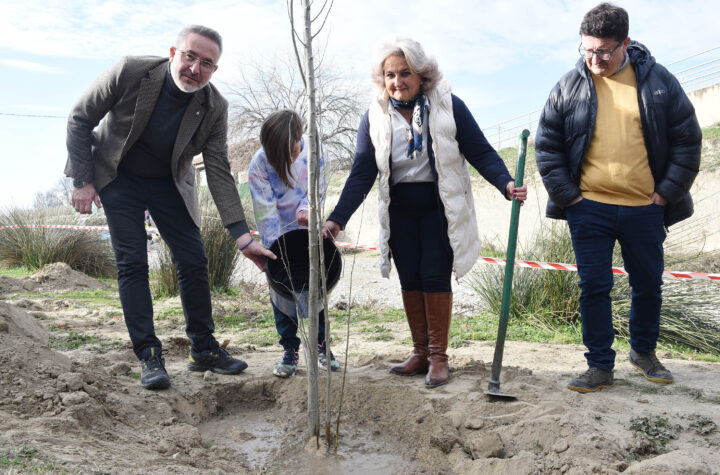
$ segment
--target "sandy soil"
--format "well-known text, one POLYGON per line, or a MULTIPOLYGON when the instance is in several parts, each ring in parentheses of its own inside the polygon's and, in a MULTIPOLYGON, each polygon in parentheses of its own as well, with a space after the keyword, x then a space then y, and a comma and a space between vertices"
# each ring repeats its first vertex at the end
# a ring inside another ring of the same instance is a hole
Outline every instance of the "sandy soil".
MULTIPOLYGON (((451 383, 435 390, 425 390, 422 377, 401 378, 388 373, 389 366, 405 357, 409 349, 401 343, 409 334, 404 324, 393 325, 394 341, 368 341, 361 332, 350 337, 338 453, 329 455, 312 441, 306 445, 306 373, 302 364, 298 376, 283 381, 270 375, 278 354, 277 347, 230 346, 231 353, 248 361, 249 369, 238 377, 186 372, 184 366, 188 348, 181 325, 164 326, 161 333, 173 386, 167 391, 144 391, 137 382, 138 369, 120 316, 103 308, 83 308, 62 294, 71 290, 101 288, 103 284, 58 264, 29 279, 0 278, 0 339, 0 455, 28 446, 36 450, 34 462, 51 471, 110 473, 443 473, 475 474, 594 473, 714 474, 720 466, 720 364, 683 360, 661 354, 678 382, 662 387, 646 381, 619 355, 616 387, 585 396, 565 389, 568 378, 584 369, 583 348, 573 345, 547 345, 513 342, 506 344, 501 389, 518 397, 513 401, 496 401, 485 396, 495 342, 480 342, 450 351, 451 383), (88 345, 62 353, 49 348, 50 338, 61 328, 121 341, 108 347, 88 345), (20 298, 16 293, 32 291, 57 292, 56 297, 20 298), (632 420, 644 428, 651 438, 629 428, 632 420)), ((359 278, 356 296, 383 295, 389 283, 359 278)), ((342 374, 334 373, 332 407, 336 415, 342 374)), ((344 362, 346 341, 341 337, 335 343, 335 354, 344 362)), ((324 408, 326 374, 321 375, 320 397, 324 408)), ((11 470, 32 471, 31 465, 11 470)))

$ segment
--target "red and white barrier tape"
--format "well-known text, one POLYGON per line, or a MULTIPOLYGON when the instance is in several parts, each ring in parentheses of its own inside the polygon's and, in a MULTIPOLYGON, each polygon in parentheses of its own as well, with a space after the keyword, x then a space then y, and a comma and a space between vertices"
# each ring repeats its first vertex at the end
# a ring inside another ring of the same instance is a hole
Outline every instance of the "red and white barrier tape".
MULTIPOLYGON (((28 225, 20 225, 0 226, 0 230, 7 229, 32 228, 39 228, 62 229, 85 230, 105 231, 109 231, 109 227, 105 226, 93 226, 71 225, 57 225, 53 224, 39 225, 32 224, 28 225)), ((147 227, 146 230, 152 232, 158 232, 157 228, 153 227, 147 227)))
MULTIPOLYGON (((538 269, 559 270, 577 272, 577 265, 573 264, 546 262, 519 260, 515 260, 514 266, 521 267, 538 269)), ((720 274, 716 274, 697 272, 671 271, 665 270, 664 274, 677 278, 688 279, 711 280, 720 282, 720 274)), ((481 256, 478 261, 492 264, 505 265, 507 260, 503 258, 494 258, 481 256)), ((621 267, 612 267, 612 272, 615 274, 627 275, 627 271, 621 267)))
MULTIPOLYGON (((515 260, 514 265, 520 267, 539 269, 568 271, 577 272, 577 265, 573 264, 520 260, 515 260)), ((106 226, 88 226, 66 225, 13 225, 9 226, 0 226, 0 230, 6 229, 29 228, 47 228, 66 229, 107 231, 110 229, 106 226)), ((720 282, 720 274, 705 273, 701 272, 671 271, 665 270, 663 274, 678 278, 684 279, 707 280, 720 282)), ((339 241, 335 241, 335 246, 363 250, 379 250, 378 246, 365 245, 339 241)), ((479 261, 491 264, 502 265, 506 265, 506 259, 480 256, 479 261)), ((623 267, 613 267, 611 271, 615 274, 628 275, 623 267)), ((157 232, 157 228, 151 227, 145 229, 151 232, 157 232)), ((250 233, 259 236, 258 232, 254 230, 250 233)))

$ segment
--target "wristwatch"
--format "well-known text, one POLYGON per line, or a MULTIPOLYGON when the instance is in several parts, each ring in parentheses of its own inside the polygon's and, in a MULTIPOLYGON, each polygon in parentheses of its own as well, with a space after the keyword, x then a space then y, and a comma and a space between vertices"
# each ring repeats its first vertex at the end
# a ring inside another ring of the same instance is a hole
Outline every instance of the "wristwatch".
POLYGON ((76 188, 81 188, 87 185, 93 183, 91 182, 83 181, 75 179, 73 181, 73 186, 76 188))

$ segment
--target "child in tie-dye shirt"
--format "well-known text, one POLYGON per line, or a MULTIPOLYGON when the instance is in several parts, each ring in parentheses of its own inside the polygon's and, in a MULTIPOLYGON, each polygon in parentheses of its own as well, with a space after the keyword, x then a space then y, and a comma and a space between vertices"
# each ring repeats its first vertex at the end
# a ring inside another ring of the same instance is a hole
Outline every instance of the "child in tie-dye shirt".
MULTIPOLYGON (((307 188, 308 184, 308 140, 302 136, 303 129, 302 121, 298 114, 290 110, 282 110, 269 115, 261 127, 260 140, 263 147, 253 156, 248 173, 248 179, 256 223, 264 245, 270 247, 277 238, 291 230, 307 228, 308 218, 307 188)), ((277 330, 284 350, 281 362, 273 370, 274 375, 285 378, 293 375, 297 369, 300 340, 297 336, 298 323, 295 302, 280 295, 270 287, 270 295, 277 330)), ((331 353, 329 364, 326 355, 324 310, 319 313, 318 341, 319 353, 318 359, 321 368, 337 371, 341 367, 331 353)), ((321 157, 319 184, 320 205, 324 199, 327 182, 325 174, 325 157, 321 157)))

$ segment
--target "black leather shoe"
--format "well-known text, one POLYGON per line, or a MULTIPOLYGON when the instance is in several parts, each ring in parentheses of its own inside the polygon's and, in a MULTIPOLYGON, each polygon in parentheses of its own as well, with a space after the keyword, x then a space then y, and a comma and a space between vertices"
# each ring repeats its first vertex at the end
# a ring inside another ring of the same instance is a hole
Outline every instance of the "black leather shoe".
POLYGON ((203 372, 209 370, 219 374, 232 375, 239 374, 248 367, 247 363, 241 360, 232 358, 224 348, 218 346, 218 350, 209 350, 201 352, 196 352, 191 349, 187 367, 191 371, 203 372))
POLYGON ((608 388, 614 386, 614 375, 612 370, 605 370, 595 367, 590 367, 585 373, 570 381, 567 387, 572 390, 583 393, 594 392, 604 388, 608 388))
POLYGON ((640 370, 645 378, 653 382, 669 384, 675 382, 671 372, 660 363, 654 351, 646 354, 638 353, 631 349, 629 357, 629 361, 631 365, 640 370))
POLYGON ((158 348, 150 348, 150 356, 146 359, 141 359, 141 366, 142 370, 141 377, 141 387, 148 389, 167 389, 170 385, 170 379, 164 367, 164 361, 158 348))

